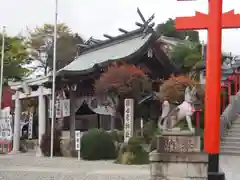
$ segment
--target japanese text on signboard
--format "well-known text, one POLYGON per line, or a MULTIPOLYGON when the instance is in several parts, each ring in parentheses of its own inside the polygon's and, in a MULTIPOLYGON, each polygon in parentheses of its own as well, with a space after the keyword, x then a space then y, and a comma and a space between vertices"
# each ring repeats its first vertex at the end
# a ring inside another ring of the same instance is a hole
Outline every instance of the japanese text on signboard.
POLYGON ((133 108, 134 103, 133 99, 125 99, 124 108, 124 140, 126 143, 129 139, 129 138, 133 136, 133 120, 134 116, 133 118, 134 113, 133 108))

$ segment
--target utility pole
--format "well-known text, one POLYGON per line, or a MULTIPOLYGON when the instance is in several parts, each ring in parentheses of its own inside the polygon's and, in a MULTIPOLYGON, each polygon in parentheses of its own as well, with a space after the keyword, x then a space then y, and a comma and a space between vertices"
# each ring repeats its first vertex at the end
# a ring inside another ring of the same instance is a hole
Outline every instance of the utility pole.
POLYGON ((3 83, 4 85, 3 80, 3 73, 4 59, 5 51, 4 53, 5 47, 5 26, 3 26, 2 35, 2 40, 1 55, 1 62, 0 77, 0 86, 1 84, 0 89, 0 111, 2 108, 2 99, 3 93, 2 95, 3 89, 3 83))
POLYGON ((54 138, 54 133, 55 115, 55 101, 56 95, 55 91, 56 87, 56 54, 57 36, 57 29, 58 11, 58 0, 55 0, 55 10, 54 15, 55 19, 54 26, 54 31, 53 48, 53 64, 52 81, 52 94, 51 113, 51 139, 50 154, 51 159, 53 156, 54 138))

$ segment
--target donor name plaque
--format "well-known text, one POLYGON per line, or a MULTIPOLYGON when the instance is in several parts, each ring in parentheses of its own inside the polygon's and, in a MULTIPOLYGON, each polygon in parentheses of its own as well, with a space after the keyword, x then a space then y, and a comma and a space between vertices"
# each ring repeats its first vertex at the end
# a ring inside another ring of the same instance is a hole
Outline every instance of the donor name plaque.
POLYGON ((157 142, 157 151, 161 153, 176 153, 195 152, 199 152, 201 148, 200 147, 201 143, 200 138, 200 136, 159 136, 157 142))

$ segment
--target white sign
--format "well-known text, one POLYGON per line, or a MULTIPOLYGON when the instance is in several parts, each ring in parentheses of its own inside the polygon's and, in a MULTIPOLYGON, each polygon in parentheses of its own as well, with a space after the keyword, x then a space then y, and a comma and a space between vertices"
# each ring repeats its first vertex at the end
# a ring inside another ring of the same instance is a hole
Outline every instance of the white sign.
POLYGON ((70 99, 63 99, 62 101, 61 99, 62 106, 61 104, 62 108, 62 116, 65 117, 69 117, 70 115, 70 99))
POLYGON ((132 99, 125 99, 124 104, 124 142, 128 142, 128 141, 133 135, 133 129, 134 113, 134 100, 132 99))
POLYGON ((12 115, 10 113, 10 107, 7 107, 1 110, 0 111, 0 140, 12 140, 12 134, 13 136, 12 127, 12 115))
POLYGON ((31 111, 29 114, 29 118, 28 131, 28 138, 31 139, 32 139, 33 131, 33 114, 31 111))
POLYGON ((61 108, 62 110, 61 105, 61 101, 60 100, 56 100, 56 107, 55 105, 56 111, 56 118, 62 118, 62 113, 61 108))
MULTIPOLYGON (((64 99, 60 100, 58 99, 57 98, 55 107, 56 109, 56 118, 58 118, 69 117, 70 115, 70 99, 64 99)), ((50 100, 49 105, 49 118, 51 118, 51 113, 52 105, 51 107, 52 101, 53 100, 50 100)))
POLYGON ((80 145, 81 139, 81 133, 78 129, 76 132, 75 130, 75 149, 78 151, 80 151, 80 149, 81 143, 80 145))

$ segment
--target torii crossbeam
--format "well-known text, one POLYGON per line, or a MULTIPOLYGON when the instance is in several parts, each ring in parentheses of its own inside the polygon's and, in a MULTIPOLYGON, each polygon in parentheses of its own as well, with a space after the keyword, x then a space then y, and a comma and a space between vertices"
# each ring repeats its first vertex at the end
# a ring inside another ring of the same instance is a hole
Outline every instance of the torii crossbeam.
MULTIPOLYGON (((209 169, 210 172, 218 172, 219 167, 218 162, 219 155, 220 149, 220 90, 221 66, 222 28, 240 28, 240 15, 234 13, 234 9, 228 12, 222 14, 222 8, 223 0, 208 0, 209 8, 209 13, 205 14, 198 12, 192 17, 176 17, 176 30, 192 30, 207 29, 208 33, 206 67, 206 80, 205 111, 204 144, 204 148, 205 152, 209 153, 209 169)), ((176 0, 179 1, 193 1, 191 0, 176 0)))

